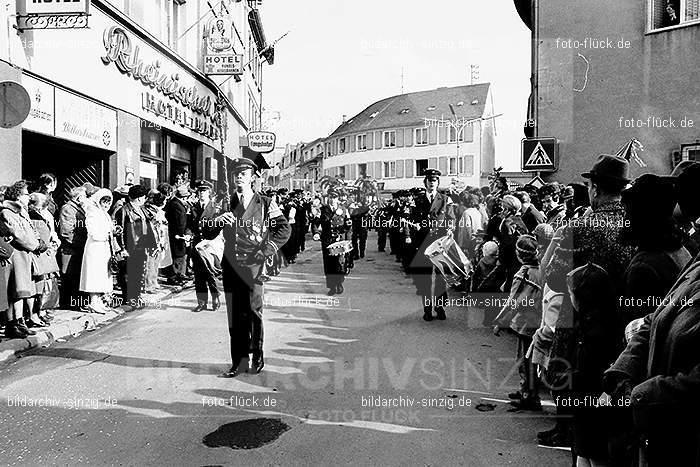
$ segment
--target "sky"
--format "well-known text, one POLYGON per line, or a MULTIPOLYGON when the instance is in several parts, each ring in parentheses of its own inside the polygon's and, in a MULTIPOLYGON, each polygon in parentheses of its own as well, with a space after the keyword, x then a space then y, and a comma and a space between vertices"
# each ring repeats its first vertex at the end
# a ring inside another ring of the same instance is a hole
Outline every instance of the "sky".
POLYGON ((403 78, 403 92, 424 91, 440 87, 470 84, 470 65, 479 65, 479 82, 491 82, 496 114, 504 114, 496 120, 496 163, 506 170, 519 170, 519 155, 529 93, 530 63, 530 32, 518 16, 512 1, 442 0, 435 2, 412 0, 265 0, 260 10, 267 40, 271 42, 289 31, 276 45, 274 64, 263 70, 263 114, 280 117, 269 119, 269 129, 276 132, 278 146, 327 136, 341 123, 343 114, 350 118, 374 102, 401 93, 403 78))

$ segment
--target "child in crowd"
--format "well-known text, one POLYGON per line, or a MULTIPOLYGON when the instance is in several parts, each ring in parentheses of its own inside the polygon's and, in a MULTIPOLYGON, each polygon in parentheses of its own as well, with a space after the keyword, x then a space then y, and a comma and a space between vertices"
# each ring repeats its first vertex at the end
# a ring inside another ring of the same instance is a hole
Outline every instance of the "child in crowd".
POLYGON ((477 296, 480 301, 485 304, 482 325, 488 327, 492 325, 495 317, 499 310, 493 299, 501 295, 500 288, 505 280, 504 270, 500 266, 498 262, 498 244, 493 241, 486 241, 482 247, 482 257, 479 261, 474 271, 472 279, 472 293, 478 294, 477 296))
POLYGON ((537 241, 532 235, 521 235, 516 242, 516 255, 518 260, 522 265, 514 277, 509 298, 502 308, 495 320, 494 334, 498 336, 502 329, 510 328, 516 335, 518 340, 516 356, 519 363, 520 383, 520 391, 510 394, 511 404, 518 409, 529 410, 541 410, 538 379, 536 372, 536 367, 526 355, 532 341, 532 337, 540 325, 542 313, 542 294, 537 241))

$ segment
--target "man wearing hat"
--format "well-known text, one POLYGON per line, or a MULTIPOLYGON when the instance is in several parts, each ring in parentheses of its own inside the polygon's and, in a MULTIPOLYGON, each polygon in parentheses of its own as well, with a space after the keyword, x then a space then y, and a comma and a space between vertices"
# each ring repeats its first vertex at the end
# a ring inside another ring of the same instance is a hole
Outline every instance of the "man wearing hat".
POLYGON ((332 255, 328 248, 329 245, 342 240, 348 240, 348 233, 351 227, 350 213, 346 207, 340 203, 340 191, 331 187, 328 192, 328 204, 321 205, 320 216, 313 225, 314 237, 320 239, 322 248, 324 272, 329 295, 341 294, 344 290, 343 285, 346 269, 346 255, 332 255))
POLYGON ((190 190, 186 184, 181 184, 175 191, 175 196, 171 197, 164 208, 166 219, 168 223, 168 231, 171 253, 173 261, 173 275, 170 280, 175 284, 182 284, 186 282, 188 244, 187 240, 190 234, 188 230, 188 214, 190 207, 186 200, 190 195, 190 190))
POLYGON ((427 321, 433 321, 432 311, 434 307, 438 321, 446 319, 443 303, 447 298, 447 288, 445 280, 425 255, 426 248, 437 239, 446 235, 451 235, 454 228, 453 210, 448 207, 451 203, 451 199, 447 196, 438 192, 441 172, 435 169, 425 169, 424 174, 424 185, 426 189, 425 195, 416 198, 413 219, 418 223, 419 227, 414 237, 410 242, 416 241, 417 250, 410 264, 417 290, 422 299, 423 309, 423 319, 427 321), (431 288, 433 273, 434 275, 434 289, 431 288))
POLYGON ((146 250, 157 247, 156 235, 143 207, 149 190, 141 185, 135 185, 129 188, 128 200, 121 209, 115 212, 114 217, 115 225, 120 226, 121 234, 116 236, 117 242, 122 251, 126 252, 126 261, 120 263, 119 280, 123 296, 124 304, 136 308, 141 308, 140 295, 144 283, 147 254, 146 250))
MULTIPOLYGON (((198 199, 193 205, 189 214, 188 223, 193 236, 192 245, 195 246, 204 239, 211 240, 217 236, 212 236, 213 226, 213 220, 218 214, 216 205, 211 196, 213 186, 211 182, 204 180, 200 180, 194 183, 198 199)), ((209 292, 212 297, 212 311, 218 310, 220 305, 219 294, 215 278, 196 249, 193 248, 191 254, 194 273, 194 282, 198 305, 191 311, 199 312, 207 308, 209 292)))
POLYGON ((221 376, 230 378, 238 375, 241 364, 247 369, 249 354, 252 353, 252 372, 259 373, 264 366, 263 353, 263 283, 260 279, 266 258, 276 253, 283 246, 290 236, 290 228, 280 209, 274 201, 253 191, 252 185, 255 171, 258 169, 252 160, 240 158, 232 162, 233 181, 236 191, 231 198, 229 211, 221 214, 213 222, 212 236, 223 230, 225 244, 222 263, 223 283, 228 319, 232 367, 221 376))
MULTIPOLYGON (((571 271, 588 263, 593 263, 603 268, 608 274, 615 299, 616 308, 605 312, 614 317, 621 317, 620 299, 624 294, 624 274, 634 255, 634 248, 624 243, 622 238, 625 221, 625 210, 621 201, 623 189, 630 183, 628 160, 615 155, 600 155, 590 171, 581 175, 587 180, 588 193, 592 209, 591 213, 570 221, 556 231, 548 249, 543 258, 542 267, 544 283, 548 283, 551 275, 561 274, 561 270, 571 271)), ((558 326, 554 340, 561 343, 563 348, 575 348, 575 336, 570 326, 558 326)), ((559 320, 562 323, 573 323, 571 300, 569 294, 564 294, 559 320)), ((550 366, 549 372, 552 379, 567 378, 569 368, 562 364, 561 368, 550 366)), ((623 339, 624 332, 624 324, 617 330, 620 343, 623 339)), ((556 362, 558 357, 569 358, 561 355, 552 355, 556 362)), ((551 439, 557 438, 552 434, 551 439)))

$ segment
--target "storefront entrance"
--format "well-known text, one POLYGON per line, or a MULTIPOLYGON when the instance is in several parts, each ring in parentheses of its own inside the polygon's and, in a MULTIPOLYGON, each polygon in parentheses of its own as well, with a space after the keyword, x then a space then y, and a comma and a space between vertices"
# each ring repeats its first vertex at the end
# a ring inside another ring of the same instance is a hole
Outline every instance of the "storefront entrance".
POLYGON ((108 163, 111 152, 32 132, 24 131, 22 137, 22 177, 30 181, 34 180, 43 173, 53 173, 57 178, 58 184, 54 196, 55 201, 60 205, 66 201, 68 191, 72 188, 89 182, 98 187, 107 187, 108 181, 108 163))

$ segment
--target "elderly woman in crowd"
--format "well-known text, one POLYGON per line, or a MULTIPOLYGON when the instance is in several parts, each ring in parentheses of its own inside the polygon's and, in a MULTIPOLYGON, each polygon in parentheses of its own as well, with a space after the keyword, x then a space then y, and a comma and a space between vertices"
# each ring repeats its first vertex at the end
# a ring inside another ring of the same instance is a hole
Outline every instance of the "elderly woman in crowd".
MULTIPOLYGON (((32 277, 32 255, 40 254, 47 250, 47 245, 41 241, 29 217, 27 210, 29 199, 28 183, 22 179, 7 189, 0 213, 0 235, 11 238, 10 244, 15 249, 10 259, 12 271, 8 286, 8 300, 12 309, 5 333, 7 337, 21 338, 36 334, 36 332, 28 328, 23 316, 25 306, 31 311, 34 306, 34 300, 37 295, 36 284, 32 277)), ((38 325, 41 323, 32 323, 38 325)))
POLYGON ((112 255, 112 246, 114 225, 111 217, 108 213, 113 201, 112 193, 107 189, 101 188, 89 198, 85 204, 87 235, 87 239, 81 265, 80 285, 79 289, 89 295, 90 299, 88 307, 89 312, 103 314, 109 309, 101 299, 106 294, 110 294, 113 289, 113 280, 110 273, 109 262, 112 255))
POLYGON ((38 255, 34 260, 33 276, 37 286, 37 295, 32 312, 32 321, 40 323, 49 323, 53 317, 44 310, 48 308, 53 310, 58 304, 57 276, 59 268, 56 258, 56 254, 60 244, 55 230, 53 217, 47 209, 48 197, 42 193, 36 192, 30 195, 28 210, 29 216, 40 238, 48 247, 46 251, 38 255))

